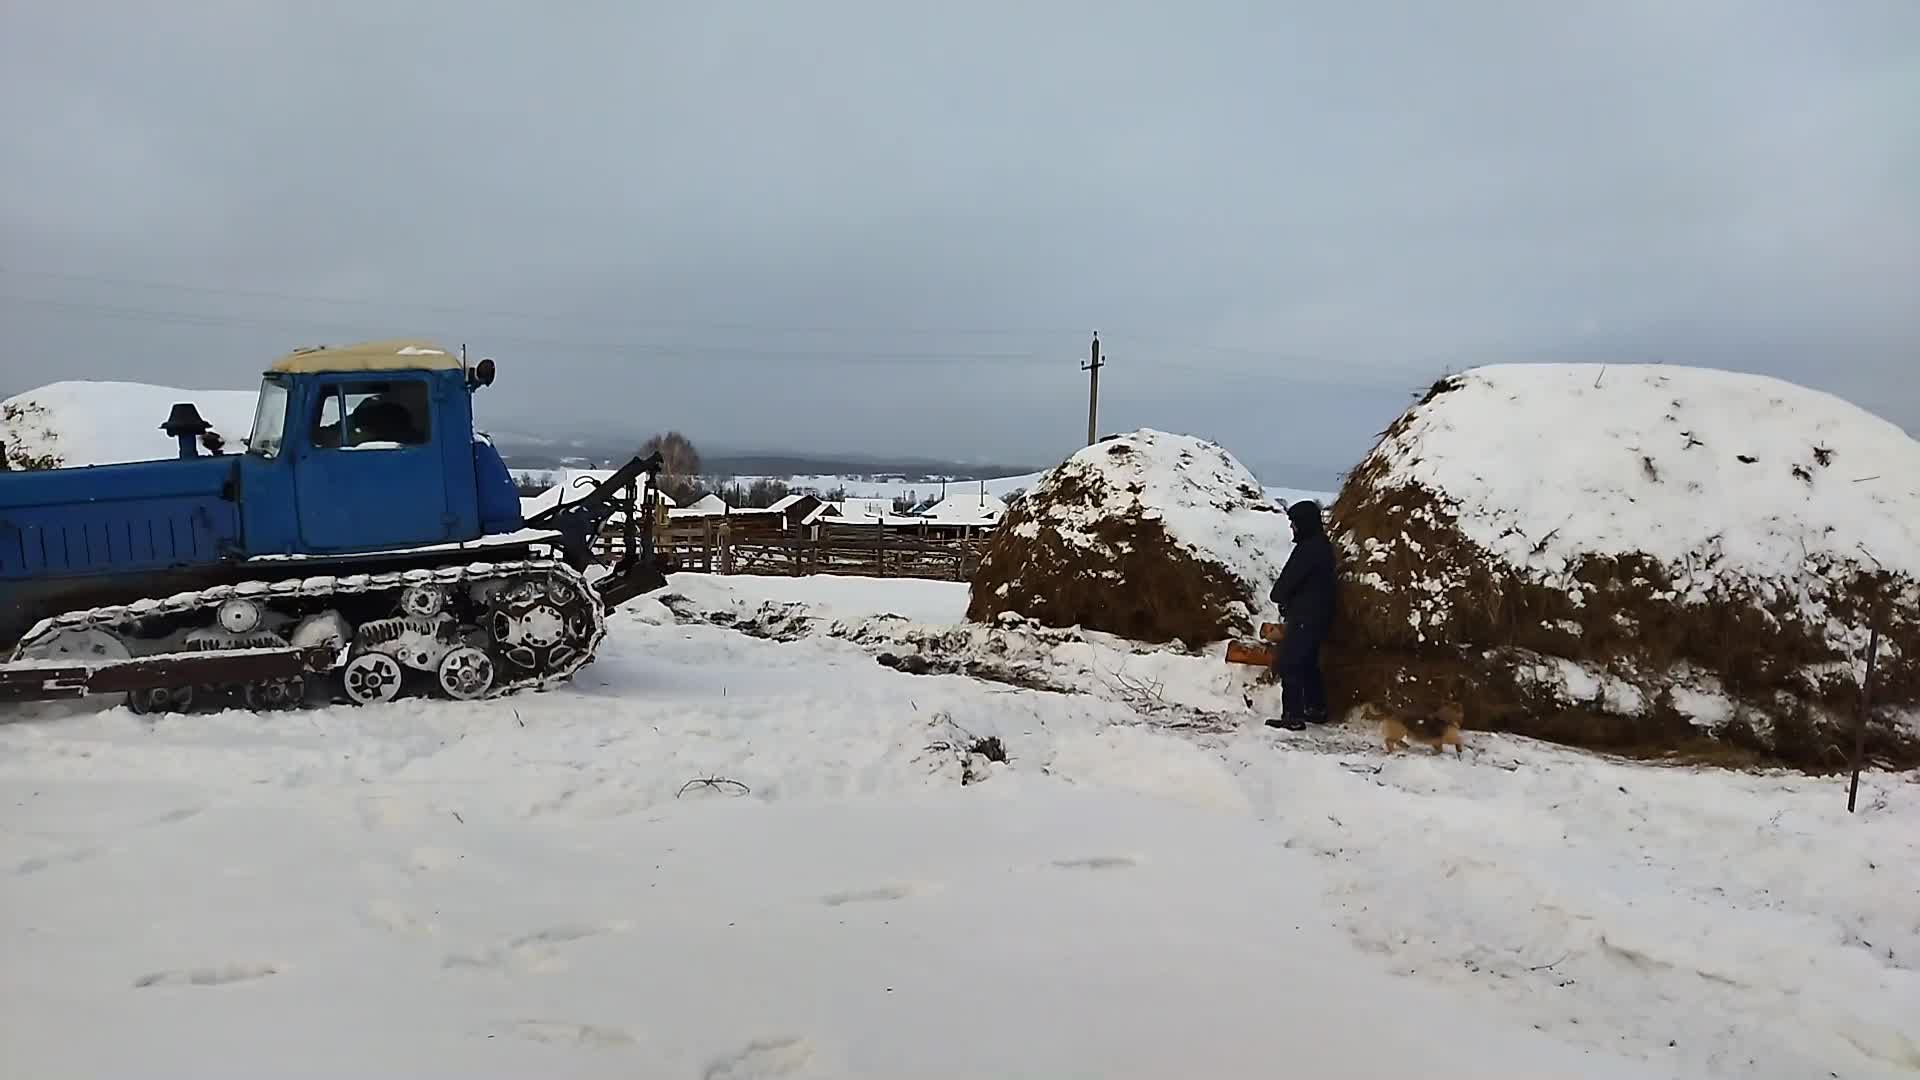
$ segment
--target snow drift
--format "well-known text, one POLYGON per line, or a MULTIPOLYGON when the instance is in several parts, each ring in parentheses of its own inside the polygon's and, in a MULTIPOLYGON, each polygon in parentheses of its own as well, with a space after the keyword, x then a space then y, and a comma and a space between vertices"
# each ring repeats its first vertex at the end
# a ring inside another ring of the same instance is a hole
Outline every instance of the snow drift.
POLYGON ((176 443, 159 429, 175 403, 191 402, 218 433, 227 438, 229 453, 242 449, 240 442, 251 430, 257 395, 255 391, 191 390, 131 382, 61 381, 0 401, 0 433, 10 464, 17 468, 77 467, 173 458, 176 443))
POLYGON ((1081 626, 1147 642, 1179 641, 1193 648, 1253 629, 1253 614, 1267 605, 1266 594, 1292 548, 1291 532, 1284 512, 1266 497, 1257 479, 1219 445, 1197 438, 1143 429, 1094 443, 1044 475, 1004 517, 973 580, 968 618, 986 622, 1010 611, 1052 627, 1081 626))
POLYGON ((1871 749, 1892 759, 1920 761, 1920 741, 1903 721, 1920 699, 1920 447, 1896 426, 1833 397, 1766 377, 1666 366, 1528 365, 1486 367, 1444 379, 1391 426, 1344 486, 1331 515, 1343 562, 1342 620, 1329 658, 1328 677, 1341 701, 1376 693, 1424 708, 1455 697, 1469 704, 1470 723, 1590 745, 1655 750, 1709 736, 1807 767, 1839 766, 1859 689, 1871 625, 1882 627, 1871 749))

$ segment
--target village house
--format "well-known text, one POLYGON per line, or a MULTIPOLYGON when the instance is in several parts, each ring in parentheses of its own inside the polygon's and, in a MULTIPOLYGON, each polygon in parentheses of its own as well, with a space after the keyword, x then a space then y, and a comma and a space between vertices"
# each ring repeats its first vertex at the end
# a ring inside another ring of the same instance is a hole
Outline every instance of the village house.
POLYGON ((1007 505, 996 497, 981 490, 976 492, 950 494, 924 511, 921 516, 929 522, 929 536, 935 538, 961 539, 982 536, 992 531, 1007 511, 1007 505))

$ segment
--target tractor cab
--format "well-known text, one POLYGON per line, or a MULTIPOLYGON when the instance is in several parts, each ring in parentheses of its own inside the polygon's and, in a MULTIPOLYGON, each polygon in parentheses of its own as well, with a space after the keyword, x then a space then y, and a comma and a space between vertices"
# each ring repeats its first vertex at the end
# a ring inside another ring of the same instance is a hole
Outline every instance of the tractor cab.
POLYGON ((490 359, 471 369, 446 350, 424 342, 392 341, 295 351, 265 372, 241 474, 243 530, 249 554, 332 554, 461 542, 520 528, 518 495, 496 450, 473 433, 471 392, 492 382, 494 369, 490 359))

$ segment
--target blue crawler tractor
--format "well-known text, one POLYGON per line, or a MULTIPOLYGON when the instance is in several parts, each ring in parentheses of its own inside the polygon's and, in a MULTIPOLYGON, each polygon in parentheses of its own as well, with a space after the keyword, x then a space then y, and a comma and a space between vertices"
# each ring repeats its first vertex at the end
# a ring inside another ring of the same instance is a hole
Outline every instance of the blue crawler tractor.
POLYGON ((491 359, 474 364, 430 342, 386 341, 296 351, 267 369, 250 435, 234 453, 188 403, 177 404, 160 429, 177 440, 177 459, 42 471, 0 471, 0 644, 11 656, 0 668, 0 702, 120 694, 138 712, 182 712, 230 706, 273 710, 342 699, 361 705, 413 694, 468 700, 557 685, 593 658, 613 606, 664 586, 667 570, 651 544, 660 457, 637 458, 585 495, 523 521, 516 487, 496 449, 473 429, 472 394, 495 379, 491 359), (625 513, 625 551, 610 569, 590 579, 595 541, 616 513, 625 513))

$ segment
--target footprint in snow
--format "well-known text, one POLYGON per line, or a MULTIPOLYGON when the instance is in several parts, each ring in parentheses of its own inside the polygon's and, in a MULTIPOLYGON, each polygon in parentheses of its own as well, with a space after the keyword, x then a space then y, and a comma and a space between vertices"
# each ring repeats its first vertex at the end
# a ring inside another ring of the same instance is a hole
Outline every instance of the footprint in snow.
POLYGON ((632 1034, 618 1027, 588 1024, 533 1020, 520 1020, 507 1027, 512 1034, 527 1040, 548 1044, 603 1048, 634 1045, 637 1041, 632 1034))
POLYGON ((16 876, 29 876, 56 866, 80 863, 101 855, 100 849, 89 848, 87 849, 76 849, 28 858, 17 864, 14 870, 16 876))
POLYGON ((1101 870, 1129 868, 1140 866, 1140 860, 1130 856, 1091 856, 1087 857, 1054 860, 1053 866, 1064 869, 1078 869, 1101 870))
POLYGON ((709 1064, 702 1074, 703 1080, 765 1080, 798 1075, 812 1063, 815 1055, 814 1047, 808 1040, 795 1036, 757 1039, 709 1064))
POLYGON ((363 828, 375 832, 391 828, 415 827, 431 822, 438 823, 447 820, 447 812, 436 809, 423 800, 390 795, 364 796, 357 801, 355 809, 363 828))
POLYGON ((432 920, 420 915, 398 902, 385 899, 375 899, 368 902, 361 910, 361 919, 365 925, 399 935, 408 936, 430 937, 438 934, 440 927, 432 920))
POLYGON ((630 929, 632 924, 624 920, 603 923, 559 925, 530 932, 516 937, 504 943, 477 951, 448 954, 443 961, 443 968, 516 968, 546 971, 563 967, 557 946, 630 929))
POLYGON ((407 868, 415 872, 432 872, 444 870, 457 865, 466 858, 465 853, 453 849, 433 847, 414 848, 408 859, 407 868))
POLYGON ((204 808, 199 806, 189 806, 167 811, 146 823, 148 827, 156 827, 183 822, 196 816, 202 812, 204 808))
POLYGON ((631 924, 623 921, 589 924, 567 924, 535 931, 511 940, 509 948, 521 948, 531 945, 561 944, 630 929, 631 924))
POLYGON ((270 964, 233 964, 225 966, 164 971, 141 976, 133 984, 135 988, 147 988, 157 986, 217 986, 269 977, 278 973, 280 968, 270 964))
POLYGON ((899 900, 932 891, 933 886, 913 883, 898 883, 869 889, 845 891, 829 894, 821 898, 821 902, 828 906, 840 906, 848 904, 890 901, 899 900))

